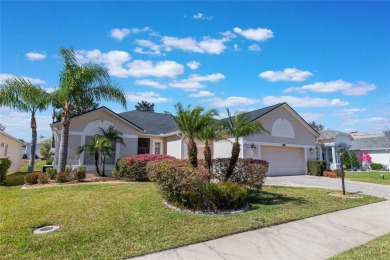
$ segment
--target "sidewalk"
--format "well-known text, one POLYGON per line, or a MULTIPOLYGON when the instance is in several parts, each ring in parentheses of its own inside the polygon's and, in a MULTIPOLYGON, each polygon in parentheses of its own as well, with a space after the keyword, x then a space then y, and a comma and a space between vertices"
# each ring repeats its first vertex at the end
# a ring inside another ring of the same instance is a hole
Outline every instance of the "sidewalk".
POLYGON ((377 237, 390 232, 390 200, 386 201, 331 213, 261 229, 228 236, 213 240, 174 249, 159 252, 139 257, 133 259, 208 259, 326 259, 339 253, 365 243, 377 237))

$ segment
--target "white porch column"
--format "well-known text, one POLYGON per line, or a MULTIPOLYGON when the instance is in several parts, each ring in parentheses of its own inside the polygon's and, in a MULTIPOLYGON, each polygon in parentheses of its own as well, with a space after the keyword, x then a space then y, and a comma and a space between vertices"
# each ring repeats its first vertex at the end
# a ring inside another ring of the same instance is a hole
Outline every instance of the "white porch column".
POLYGON ((322 146, 320 145, 318 150, 319 156, 318 155, 319 160, 324 160, 322 152, 322 146))
POLYGON ((337 168, 337 164, 336 151, 335 146, 330 147, 332 148, 332 166, 331 168, 332 170, 337 168))

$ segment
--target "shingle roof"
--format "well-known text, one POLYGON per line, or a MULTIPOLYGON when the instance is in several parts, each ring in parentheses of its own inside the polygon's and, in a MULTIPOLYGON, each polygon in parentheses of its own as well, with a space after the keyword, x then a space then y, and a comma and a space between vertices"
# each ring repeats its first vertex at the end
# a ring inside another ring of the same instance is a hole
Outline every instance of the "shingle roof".
POLYGON ((140 127, 145 130, 145 134, 153 134, 157 135, 162 134, 166 134, 178 131, 178 126, 169 114, 158 113, 133 110, 134 111, 130 111, 117 114, 122 117, 140 127))
POLYGON ((319 140, 334 139, 337 135, 342 134, 343 134, 342 132, 335 130, 323 130, 325 131, 321 131, 320 134, 319 140))
POLYGON ((379 149, 390 148, 390 138, 386 136, 382 136, 380 137, 358 138, 353 141, 350 150, 362 150, 379 149))
MULTIPOLYGON (((278 107, 286 103, 281 103, 267 107, 259 109, 245 113, 247 116, 249 121, 253 121, 261 117, 278 107)), ((228 118, 226 118, 222 119, 223 122, 227 122, 228 120, 228 118)))

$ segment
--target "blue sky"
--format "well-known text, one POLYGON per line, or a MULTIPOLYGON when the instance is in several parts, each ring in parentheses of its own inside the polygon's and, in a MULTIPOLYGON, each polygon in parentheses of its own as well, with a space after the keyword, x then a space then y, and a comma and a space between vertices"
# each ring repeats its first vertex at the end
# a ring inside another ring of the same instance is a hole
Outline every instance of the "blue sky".
MULTIPOLYGON (((173 111, 173 105, 178 102, 218 109, 224 118, 227 106, 234 111, 249 111, 285 101, 308 121, 314 120, 328 128, 347 132, 355 130, 377 134, 390 127, 390 2, 281 2, 233 1, 137 2, 49 1, 37 2, 1 1, 1 54, 0 81, 12 76, 24 76, 48 89, 57 88, 62 65, 58 53, 59 47, 74 47, 80 63, 95 62, 107 67, 113 80, 119 83, 127 94, 128 104, 127 109, 132 110, 138 101, 147 100, 155 103, 156 112, 173 111)), ((26 140, 30 140, 29 115, 2 107, 0 111, 0 122, 6 126, 6 132, 26 140)), ((38 135, 50 136, 51 109, 38 115, 38 135)), ((116 111, 125 111, 119 105, 100 103, 116 111)))

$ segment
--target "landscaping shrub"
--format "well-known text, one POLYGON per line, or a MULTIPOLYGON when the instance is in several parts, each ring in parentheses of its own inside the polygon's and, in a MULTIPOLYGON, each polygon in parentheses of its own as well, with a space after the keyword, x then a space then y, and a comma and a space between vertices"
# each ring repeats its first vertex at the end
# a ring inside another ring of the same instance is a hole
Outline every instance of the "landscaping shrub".
POLYGON ((87 169, 85 165, 79 165, 77 169, 75 175, 75 179, 79 182, 85 179, 86 177, 86 169, 87 169))
POLYGON ((372 170, 383 170, 385 168, 384 165, 383 165, 379 163, 371 163, 370 167, 371 167, 372 170))
POLYGON ((348 151, 344 151, 342 154, 342 158, 343 164, 344 164, 346 169, 351 169, 351 159, 349 154, 348 151))
POLYGON ((61 172, 56 175, 56 182, 61 183, 69 182, 71 180, 70 175, 69 173, 65 171, 66 172, 61 172))
POLYGON ((323 176, 333 178, 337 178, 341 177, 341 169, 334 169, 336 170, 329 171, 325 171, 323 172, 323 176))
POLYGON ((45 173, 47 177, 47 178, 52 180, 55 179, 56 175, 57 175, 57 171, 56 168, 46 168, 46 172, 45 173))
MULTIPOLYGON (((240 158, 237 162, 236 166, 230 179, 232 182, 249 186, 255 188, 260 189, 264 182, 268 169, 269 163, 263 160, 247 159, 242 159, 240 158)), ((226 178, 226 174, 230 159, 228 158, 217 158, 212 161, 212 178, 213 178, 219 181, 224 181, 226 178)))
POLYGON ((113 177, 124 179, 130 181, 149 181, 148 176, 146 172, 146 167, 149 161, 150 162, 164 160, 172 160, 176 159, 172 156, 166 155, 143 154, 139 155, 126 157, 119 159, 116 163, 116 165, 112 172, 113 177))
POLYGON ((5 180, 7 175, 7 172, 10 167, 12 163, 12 161, 8 158, 0 158, 0 183, 4 183, 5 180))
POLYGON ((47 159, 46 160, 46 165, 52 165, 53 163, 53 159, 49 158, 47 159))
POLYGON ((38 182, 40 184, 44 184, 48 183, 48 177, 43 173, 38 173, 37 183, 38 182))
POLYGON ((209 205, 206 207, 210 210, 216 211, 219 210, 224 210, 239 209, 244 207, 247 203, 247 190, 244 186, 228 181, 227 182, 217 183, 208 183, 205 188, 206 190, 206 196, 204 196, 208 201, 209 205))
POLYGON ((26 153, 25 152, 22 156, 22 159, 27 159, 28 157, 26 153))
POLYGON ((311 161, 308 161, 308 166, 309 174, 311 175, 318 176, 322 176, 323 174, 323 172, 326 166, 326 162, 321 160, 315 160, 311 161))
POLYGON ((39 175, 38 173, 28 173, 30 174, 26 174, 24 178, 24 183, 27 184, 36 184, 38 183, 38 179, 39 175))

